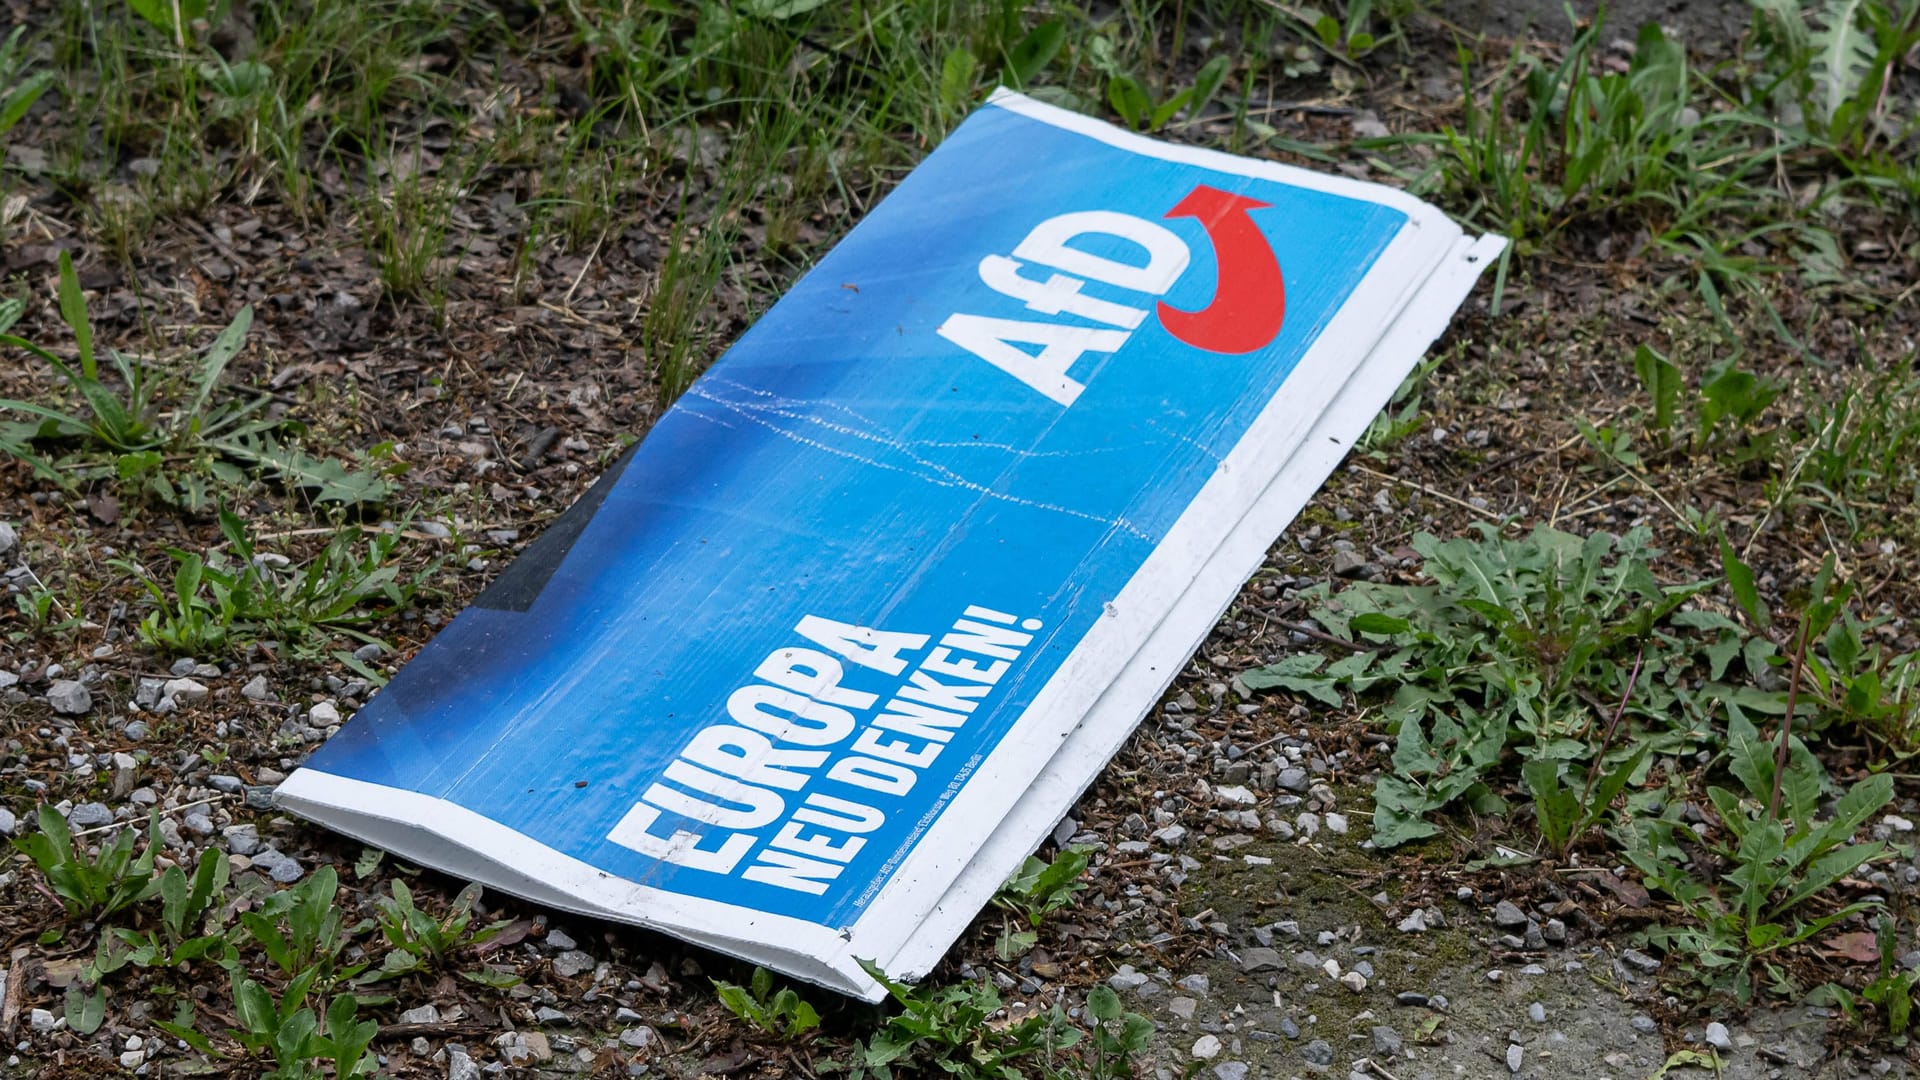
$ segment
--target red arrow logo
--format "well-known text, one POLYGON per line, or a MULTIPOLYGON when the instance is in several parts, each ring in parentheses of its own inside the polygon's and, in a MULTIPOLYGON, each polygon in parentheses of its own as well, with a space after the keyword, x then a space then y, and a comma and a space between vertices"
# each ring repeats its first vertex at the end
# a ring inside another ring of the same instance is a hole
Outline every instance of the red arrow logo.
POLYGON ((1252 352, 1272 342, 1282 326, 1285 306, 1284 283, 1275 253, 1249 211, 1268 208, 1270 204, 1201 184, 1164 216, 1198 218, 1213 246, 1218 270, 1214 299, 1201 311, 1185 311, 1160 302, 1157 313, 1165 329, 1181 342, 1206 351, 1234 354, 1252 352))

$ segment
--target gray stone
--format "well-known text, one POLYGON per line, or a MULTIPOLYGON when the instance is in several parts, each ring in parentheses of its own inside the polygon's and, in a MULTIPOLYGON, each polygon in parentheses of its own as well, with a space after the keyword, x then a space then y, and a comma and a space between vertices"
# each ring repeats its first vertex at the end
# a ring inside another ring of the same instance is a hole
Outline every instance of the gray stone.
POLYGON ((57 1024, 57 1020, 53 1013, 44 1009, 34 1008, 30 1014, 30 1027, 34 1032, 44 1034, 52 1032, 57 1024))
POLYGON ((176 660, 171 666, 169 670, 173 676, 190 676, 198 666, 198 661, 190 657, 183 657, 176 660))
POLYGON ((1246 1063, 1229 1061, 1220 1063, 1214 1066, 1212 1070, 1218 1080, 1245 1080, 1249 1073, 1249 1067, 1246 1063))
POLYGON ((1275 949, 1255 946, 1241 951, 1239 958, 1240 969, 1244 972, 1250 974, 1267 971, 1281 970, 1285 965, 1285 961, 1275 949))
POLYGON ((67 822, 71 828, 92 828, 110 824, 113 820, 113 813, 105 804, 97 802, 89 802, 75 805, 67 815, 67 822))
POLYGON ((1216 1036, 1209 1033, 1200 1037, 1192 1046, 1190 1052, 1192 1057, 1198 1060, 1210 1060, 1216 1057, 1221 1053, 1223 1048, 1220 1039, 1216 1036))
POLYGON ((214 822, 201 810, 195 812, 190 812, 183 818, 183 823, 187 830, 201 836, 211 836, 215 830, 214 822))
POLYGON ((1177 996, 1168 1001, 1167 1010, 1176 1017, 1184 1021, 1191 1021, 1197 1008, 1197 1001, 1191 997, 1177 996))
POLYGON ((1544 1023, 1547 1018, 1546 1010, 1542 1003, 1537 1001, 1530 1004, 1528 1008, 1528 1015, 1530 1020, 1535 1023, 1544 1023))
POLYGON ((1373 110, 1361 110, 1350 118, 1351 130, 1354 138, 1362 139, 1388 138, 1391 134, 1390 129, 1380 120, 1373 110))
POLYGON ((1300 793, 1308 792, 1311 782, 1310 776, 1305 769, 1295 767, 1281 770, 1277 779, 1278 786, 1284 790, 1300 793))
POLYGON ((274 797, 274 785, 260 784, 246 787, 244 793, 244 803, 247 808, 258 810, 275 810, 274 797))
POLYGON ((1325 1040, 1315 1039, 1302 1046, 1299 1052, 1301 1057, 1310 1064, 1325 1067, 1331 1066, 1334 1058, 1333 1048, 1325 1040))
POLYGON ((595 966, 595 961, 587 954, 576 949, 563 952, 554 959, 554 969, 557 975, 567 978, 572 978, 592 970, 595 966))
POLYGON ((447 1048, 447 1080, 480 1080, 482 1075, 481 1070, 464 1048, 450 1044, 447 1048))
POLYGON ((257 674, 240 688, 242 696, 253 701, 267 701, 271 696, 268 680, 264 674, 257 674))
POLYGON ((6 559, 16 551, 18 546, 18 536, 16 530, 10 523, 0 522, 0 560, 6 559))
POLYGON ((645 1049, 657 1043, 658 1035, 652 1028, 644 1026, 637 1026, 622 1031, 618 1037, 618 1041, 624 1046, 634 1049, 645 1049))
POLYGON ((1661 966, 1659 961, 1636 949, 1628 948, 1621 953, 1621 959, 1628 964, 1645 973, 1657 972, 1661 966))
POLYGON ((308 722, 315 727, 340 723, 340 714, 337 706, 331 699, 323 699, 312 706, 308 712, 308 722))
POLYGON ((1511 1073, 1520 1073, 1524 1059, 1524 1049, 1517 1044, 1508 1046, 1505 1057, 1506 1063, 1511 1073))
POLYGON ((255 867, 265 870, 274 881, 284 884, 291 884, 300 880, 304 875, 305 871, 298 861, 273 848, 262 848, 250 857, 255 867))
POLYGON ((1349 831, 1349 822, 1346 814, 1330 812, 1325 815, 1325 825, 1330 832, 1339 835, 1346 835, 1349 831))
POLYGON ((228 826, 223 832, 229 854, 251 856, 261 850, 261 843, 258 837, 256 827, 251 824, 228 826))
POLYGON ((17 820, 14 814, 4 807, 0 807, 0 835, 11 835, 17 827, 17 820))
POLYGON ((400 1015, 400 1022, 410 1024, 438 1024, 441 1019, 437 1006, 430 1004, 403 1011, 400 1015))
POLYGON ((1529 920, 1526 914, 1509 900, 1502 900, 1496 905, 1493 915, 1493 920, 1496 926, 1508 929, 1516 929, 1526 926, 1529 920))
POLYGON ((123 734, 131 741, 143 741, 148 737, 150 730, 149 726, 145 721, 133 720, 128 723, 123 730, 123 734))
POLYGON ((1401 921, 1397 927, 1401 932, 1410 933, 1422 933, 1428 930, 1424 909, 1415 909, 1409 916, 1401 921))
POLYGON ((1206 974, 1196 973, 1184 977, 1177 981, 1176 985, 1182 989, 1192 993, 1203 995, 1210 993, 1210 979, 1206 974))
POLYGON ((163 690, 162 700, 170 699, 179 705, 193 705, 208 698, 209 690, 204 684, 193 678, 176 678, 166 681, 163 690))
POLYGON ((1397 994, 1395 1000, 1399 1005, 1413 1007, 1425 1007, 1431 1002, 1427 995, 1416 992, 1402 992, 1397 994))
POLYGON ((549 929, 545 937, 546 942, 551 948, 562 951, 572 950, 577 947, 576 941, 562 930, 556 927, 549 929))
POLYGON ((1402 1038, 1394 1028, 1386 1025, 1377 1025, 1371 1028, 1372 1043, 1375 1053, 1390 1059, 1399 1055, 1403 1047, 1402 1038))
POLYGON ((1547 942, 1557 945, 1565 944, 1568 936, 1566 924, 1561 920, 1556 918, 1548 920, 1542 932, 1544 938, 1547 942))
POLYGON ((1282 1035, 1291 1040, 1297 1040, 1301 1033, 1297 1023, 1290 1017, 1282 1017, 1278 1025, 1282 1035))
POLYGON ((238 776, 215 774, 208 778, 208 785, 220 792, 230 794, 240 794, 245 786, 238 776))
POLYGON ((1733 1048, 1728 1028, 1721 1022, 1715 1021, 1709 1023, 1706 1028, 1705 1035, 1706 1042, 1715 1049, 1724 1052, 1730 1052, 1733 1048))
POLYGON ((80 715, 89 711, 92 704, 91 692, 82 683, 72 680, 60 680, 53 683, 47 691, 46 698, 49 704, 56 712, 67 715, 80 715))
POLYGON ((550 1006, 543 1006, 535 1011, 536 1022, 565 1024, 572 1022, 568 1014, 550 1006))

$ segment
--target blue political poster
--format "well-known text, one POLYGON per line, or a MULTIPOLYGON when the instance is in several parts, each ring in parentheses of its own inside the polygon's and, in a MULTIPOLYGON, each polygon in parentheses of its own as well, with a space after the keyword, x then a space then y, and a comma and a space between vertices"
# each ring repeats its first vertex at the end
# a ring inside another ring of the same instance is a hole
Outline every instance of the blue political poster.
POLYGON ((1472 241, 1434 209, 1391 189, 1142 138, 1003 90, 966 121, 773 307, 569 510, 278 791, 282 806, 410 857, 556 907, 653 927, 854 995, 878 997, 861 959, 906 977, 924 972, 1117 749, 1274 539, 1441 329, 1499 243, 1472 241))

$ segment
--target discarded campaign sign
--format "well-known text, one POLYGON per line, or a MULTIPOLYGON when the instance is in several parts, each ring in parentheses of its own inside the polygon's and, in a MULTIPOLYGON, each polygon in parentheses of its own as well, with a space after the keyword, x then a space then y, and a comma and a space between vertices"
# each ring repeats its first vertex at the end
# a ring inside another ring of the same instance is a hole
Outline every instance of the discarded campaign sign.
POLYGON ((282 806, 407 857, 558 908, 649 926, 853 995, 882 996, 860 959, 905 979, 923 975, 1092 781, 1457 307, 1502 241, 1470 239, 1435 209, 1390 188, 1149 140, 1003 90, 964 123, 715 364, 624 458, 278 791, 282 806))

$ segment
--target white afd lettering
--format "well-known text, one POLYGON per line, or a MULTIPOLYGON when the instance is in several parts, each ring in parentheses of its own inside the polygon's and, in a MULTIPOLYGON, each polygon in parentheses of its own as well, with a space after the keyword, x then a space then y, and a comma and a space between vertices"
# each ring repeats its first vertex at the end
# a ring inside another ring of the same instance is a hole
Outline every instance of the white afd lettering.
POLYGON ((954 313, 939 328, 937 333, 1063 407, 1071 406, 1086 387, 1070 371, 1087 352, 1109 354, 1123 347, 1145 319, 1147 309, 1085 295, 1087 280, 1150 296, 1163 295, 1188 267, 1191 252, 1177 234, 1153 222, 1112 211, 1080 211, 1044 220, 1014 249, 1013 256, 989 255, 978 264, 981 280, 999 294, 1021 302, 1027 311, 1043 315, 1068 315, 1103 325, 1093 326, 954 313), (1144 263, 1107 257, 1073 246, 1073 242, 1089 235, 1125 240, 1145 254, 1144 263), (1027 262, 1063 272, 1040 277, 1023 274, 1027 262))

